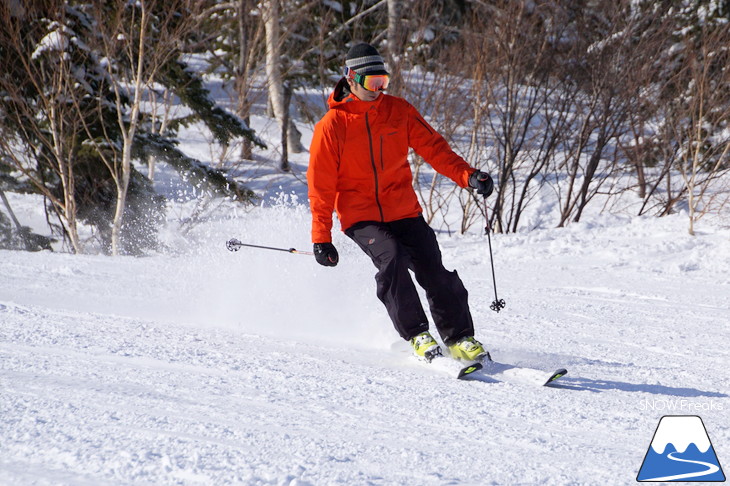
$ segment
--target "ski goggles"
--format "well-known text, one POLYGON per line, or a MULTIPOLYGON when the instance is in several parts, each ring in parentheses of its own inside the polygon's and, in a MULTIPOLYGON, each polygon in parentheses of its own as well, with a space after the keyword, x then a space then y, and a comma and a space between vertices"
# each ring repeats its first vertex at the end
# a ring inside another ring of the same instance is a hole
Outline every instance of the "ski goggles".
POLYGON ((389 74, 384 74, 364 75, 356 73, 353 69, 345 66, 345 76, 353 80, 367 90, 372 92, 383 91, 387 89, 389 82, 389 74))

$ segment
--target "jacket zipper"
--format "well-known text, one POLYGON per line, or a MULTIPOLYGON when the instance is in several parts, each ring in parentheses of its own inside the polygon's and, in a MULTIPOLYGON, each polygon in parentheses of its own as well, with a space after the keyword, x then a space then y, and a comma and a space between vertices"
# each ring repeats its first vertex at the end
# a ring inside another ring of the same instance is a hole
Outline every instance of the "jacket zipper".
POLYGON ((380 155, 379 153, 380 159, 381 171, 384 171, 384 165, 383 152, 384 140, 384 136, 381 135, 380 138, 380 155))
POLYGON ((370 126, 368 113, 366 113, 365 118, 369 144, 371 163, 374 175, 375 189, 375 197, 378 208, 380 214, 381 222, 385 222, 384 221, 383 209, 379 199, 379 183, 376 164, 374 154, 372 135, 370 126))

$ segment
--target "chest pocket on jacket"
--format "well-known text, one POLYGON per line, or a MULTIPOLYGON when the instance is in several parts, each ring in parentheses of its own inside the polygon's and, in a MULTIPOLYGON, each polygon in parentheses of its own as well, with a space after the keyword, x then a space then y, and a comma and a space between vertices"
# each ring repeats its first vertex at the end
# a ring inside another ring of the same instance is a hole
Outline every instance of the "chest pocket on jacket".
POLYGON ((378 157, 381 171, 387 172, 401 168, 407 164, 408 145, 403 132, 395 128, 388 127, 380 133, 378 144, 378 157))

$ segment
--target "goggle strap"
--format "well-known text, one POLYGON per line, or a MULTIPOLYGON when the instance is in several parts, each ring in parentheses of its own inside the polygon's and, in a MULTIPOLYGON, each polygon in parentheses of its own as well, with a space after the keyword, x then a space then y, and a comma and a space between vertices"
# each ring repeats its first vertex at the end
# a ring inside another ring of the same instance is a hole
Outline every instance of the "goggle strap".
POLYGON ((349 67, 346 66, 344 72, 345 76, 349 78, 354 80, 356 83, 361 84, 364 78, 364 76, 355 72, 354 70, 349 67))

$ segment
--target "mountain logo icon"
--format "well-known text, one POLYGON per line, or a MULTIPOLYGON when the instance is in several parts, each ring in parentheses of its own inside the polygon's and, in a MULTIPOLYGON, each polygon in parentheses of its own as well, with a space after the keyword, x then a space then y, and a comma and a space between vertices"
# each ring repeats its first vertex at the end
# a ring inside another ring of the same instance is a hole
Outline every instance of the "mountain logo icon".
POLYGON ((677 481, 700 482, 724 482, 726 478, 715 452, 702 420, 699 416, 664 416, 660 420, 636 479, 640 482, 660 482, 677 481))

